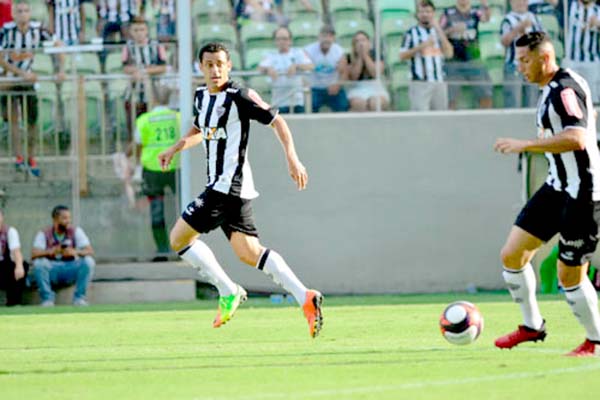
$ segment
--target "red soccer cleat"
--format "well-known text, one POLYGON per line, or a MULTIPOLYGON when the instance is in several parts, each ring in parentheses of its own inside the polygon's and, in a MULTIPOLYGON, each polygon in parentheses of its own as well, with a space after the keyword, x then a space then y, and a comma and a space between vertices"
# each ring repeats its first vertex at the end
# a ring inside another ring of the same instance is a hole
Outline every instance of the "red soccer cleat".
POLYGON ((531 341, 536 342, 539 340, 543 342, 546 336, 545 321, 540 330, 536 330, 528 327, 524 325, 519 325, 517 330, 501 337, 496 340, 495 343, 496 347, 503 349, 510 349, 514 347, 523 342, 531 341))
POLYGON ((586 339, 582 344, 572 351, 566 354, 566 356, 573 357, 583 357, 600 356, 600 342, 594 342, 588 339, 586 339))

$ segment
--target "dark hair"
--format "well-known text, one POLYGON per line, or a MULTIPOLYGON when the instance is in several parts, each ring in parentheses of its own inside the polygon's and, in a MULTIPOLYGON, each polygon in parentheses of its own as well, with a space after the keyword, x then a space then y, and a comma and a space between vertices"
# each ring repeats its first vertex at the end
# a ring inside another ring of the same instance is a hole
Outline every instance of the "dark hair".
POLYGON ((538 49, 542 44, 547 43, 551 43, 550 37, 546 33, 542 32, 529 32, 531 33, 524 34, 517 39, 515 43, 515 47, 527 47, 529 50, 534 51, 538 49))
POLYGON ((226 54, 227 60, 229 60, 230 56, 229 51, 226 46, 220 43, 216 42, 210 42, 203 46, 199 51, 198 58, 201 64, 204 53, 216 53, 222 51, 226 54))
POLYGON ((140 16, 135 16, 137 17, 132 18, 130 22, 130 25, 135 24, 145 24, 147 27, 148 25, 148 23, 146 19, 140 16))
POLYGON ((288 27, 284 26, 278 26, 273 32, 272 37, 274 40, 278 31, 283 30, 287 31, 290 37, 291 40, 293 37, 291 30, 288 27))
POLYGON ((320 34, 328 34, 335 35, 336 33, 334 27, 331 25, 325 24, 327 25, 323 25, 320 30, 320 34))
POLYGON ((434 4, 431 0, 421 0, 420 2, 419 0, 418 6, 425 7, 430 7, 434 10, 436 10, 436 8, 434 4))
POLYGON ((63 211, 69 211, 69 209, 67 206, 63 205, 58 205, 54 207, 51 214, 53 219, 60 215, 63 211))

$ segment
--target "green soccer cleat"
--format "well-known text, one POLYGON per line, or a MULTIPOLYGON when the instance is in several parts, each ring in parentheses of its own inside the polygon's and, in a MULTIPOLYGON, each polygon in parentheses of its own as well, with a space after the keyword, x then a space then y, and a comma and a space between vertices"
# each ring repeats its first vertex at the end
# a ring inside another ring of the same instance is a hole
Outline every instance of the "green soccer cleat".
POLYGON ((236 293, 228 296, 219 296, 218 312, 213 322, 213 327, 217 328, 223 325, 232 318, 235 312, 239 306, 247 300, 247 293, 241 286, 237 285, 237 289, 236 293))

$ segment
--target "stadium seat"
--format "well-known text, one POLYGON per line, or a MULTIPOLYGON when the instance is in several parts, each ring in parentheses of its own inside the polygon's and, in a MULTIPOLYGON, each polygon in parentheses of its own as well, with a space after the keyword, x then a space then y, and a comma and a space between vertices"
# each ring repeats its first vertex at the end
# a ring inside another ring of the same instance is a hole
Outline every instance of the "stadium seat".
POLYGON ((391 80, 390 91, 395 110, 402 111, 410 110, 410 102, 408 94, 408 86, 410 82, 410 66, 408 62, 404 62, 401 67, 395 70, 391 74, 391 80))
POLYGON ((478 28, 479 32, 479 37, 480 39, 486 36, 498 36, 500 31, 501 18, 491 18, 488 22, 484 22, 480 23, 478 28))
POLYGON ((388 45, 386 50, 385 57, 385 63, 387 67, 391 74, 398 70, 406 70, 406 66, 409 65, 409 61, 401 60, 399 55, 400 53, 401 44, 396 44, 392 45, 388 45))
POLYGON ((231 48, 229 49, 230 57, 232 64, 233 70, 243 70, 242 66, 241 57, 239 51, 235 49, 231 48))
POLYGON ((253 48, 246 51, 245 52, 244 70, 255 70, 261 61, 266 55, 275 51, 273 48, 253 48))
POLYGON ((563 42, 557 39, 553 39, 552 41, 555 48, 555 51, 557 59, 560 63, 565 56, 564 51, 564 47, 563 42))
POLYGON ((412 15, 406 14, 404 15, 398 15, 393 18, 383 19, 381 25, 381 34, 385 43, 388 45, 393 44, 401 44, 404 33, 411 27, 417 23, 415 19, 412 15))
POLYGON ((500 37, 499 33, 493 34, 483 36, 479 39, 481 59, 485 60, 491 58, 499 58, 503 59, 505 55, 505 50, 504 46, 500 43, 500 37))
POLYGON ((222 23, 231 23, 233 19, 233 13, 230 1, 226 0, 194 0, 192 3, 192 17, 194 21, 201 25, 205 24, 222 23))
POLYGON ((383 21, 391 18, 393 19, 400 18, 404 16, 414 16, 416 9, 415 0, 378 0, 376 3, 377 11, 383 21))
POLYGON ((434 3, 436 7, 436 9, 442 10, 447 8, 452 7, 456 5, 456 0, 434 0, 434 3))
POLYGON ((560 29, 556 15, 551 15, 543 14, 541 15, 537 15, 543 28, 550 36, 554 40, 558 40, 560 33, 560 29))
POLYGON ((310 18, 315 19, 320 19, 320 16, 323 15, 322 3, 321 0, 311 0, 310 2, 312 6, 314 11, 310 11, 306 9, 300 0, 289 0, 283 2, 283 13, 293 21, 297 19, 303 19, 310 18))
POLYGON ((289 24, 289 28, 292 33, 293 37, 293 42, 294 46, 299 47, 303 47, 308 44, 317 41, 319 33, 321 26, 320 20, 316 20, 313 18, 303 18, 294 20, 289 24))
POLYGON ((49 18, 46 2, 42 1, 42 2, 35 1, 30 3, 31 13, 31 20, 36 21, 42 22, 44 26, 48 26, 49 18))
POLYGON ((121 56, 121 52, 112 52, 108 53, 105 64, 106 64, 105 71, 109 74, 116 74, 123 73, 123 65, 121 56))
POLYGON ((278 25, 274 23, 249 21, 241 27, 240 35, 241 43, 244 49, 261 48, 274 46, 273 37, 273 33, 278 25))
POLYGON ((214 24, 199 24, 196 30, 196 38, 199 47, 209 42, 214 41, 222 42, 224 44, 229 48, 237 48, 237 36, 234 27, 230 24, 220 24, 216 23, 214 24))
MULTIPOLYGON (((80 53, 78 54, 74 54, 70 57, 74 57, 75 66, 78 73, 83 74, 100 74, 100 66, 98 57, 96 54, 88 53, 80 53)), ((67 70, 71 69, 67 60, 67 70)))
POLYGON ((53 65, 52 56, 48 54, 40 53, 36 53, 34 59, 32 68, 34 73, 41 75, 50 75, 54 74, 54 69, 53 65))
POLYGON ((336 34, 338 43, 345 49, 347 50, 351 49, 351 44, 352 38, 357 31, 365 31, 372 39, 374 30, 373 25, 371 21, 366 19, 343 19, 335 22, 335 26, 336 34))
POLYGON ((346 19, 351 18, 355 19, 366 18, 368 17, 368 6, 366 0, 329 0, 329 10, 335 22, 339 19, 346 19))
POLYGON ((248 77, 247 82, 247 86, 253 89, 258 92, 262 99, 270 103, 271 101, 271 89, 272 83, 270 77, 263 75, 254 76, 248 77))

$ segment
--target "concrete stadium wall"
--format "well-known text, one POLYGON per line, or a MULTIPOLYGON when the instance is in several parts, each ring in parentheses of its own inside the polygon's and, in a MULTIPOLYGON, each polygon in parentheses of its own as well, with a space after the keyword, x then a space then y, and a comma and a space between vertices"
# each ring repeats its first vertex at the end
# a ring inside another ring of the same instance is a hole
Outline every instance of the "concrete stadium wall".
MULTIPOLYGON (((290 116, 288 122, 293 132, 298 152, 309 173, 308 190, 297 192, 289 177, 284 157, 276 137, 269 128, 253 124, 250 148, 250 159, 260 196, 253 204, 262 243, 280 252, 307 286, 318 288, 328 293, 401 293, 463 290, 471 285, 483 288, 503 288, 500 270, 499 251, 521 205, 521 176, 517 171, 517 157, 497 154, 491 149, 498 136, 532 137, 535 133, 533 110, 515 111, 446 112, 429 114, 395 113, 380 115, 338 115, 290 116)), ((273 287, 264 275, 242 265, 236 258, 221 233, 213 233, 205 237, 232 277, 249 287, 269 290, 273 287)), ((202 151, 193 156, 193 170, 202 172, 192 182, 194 193, 201 191, 205 181, 202 151)))

